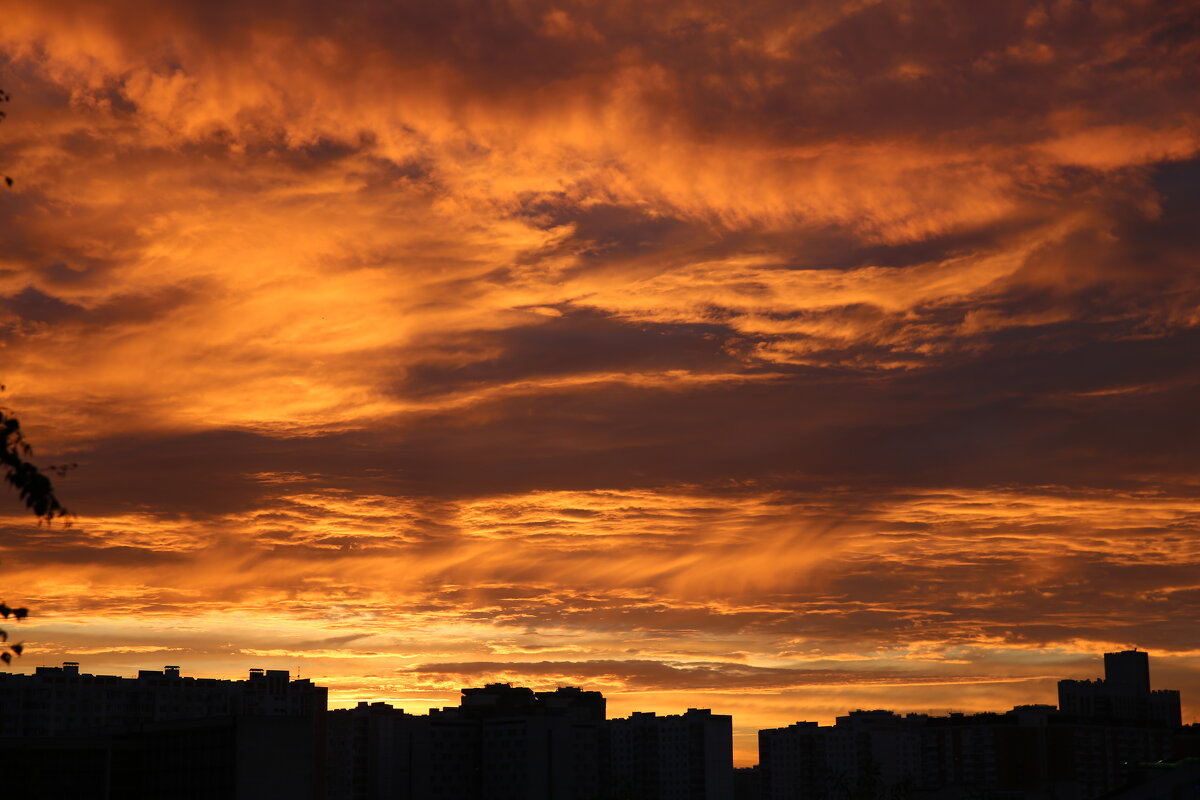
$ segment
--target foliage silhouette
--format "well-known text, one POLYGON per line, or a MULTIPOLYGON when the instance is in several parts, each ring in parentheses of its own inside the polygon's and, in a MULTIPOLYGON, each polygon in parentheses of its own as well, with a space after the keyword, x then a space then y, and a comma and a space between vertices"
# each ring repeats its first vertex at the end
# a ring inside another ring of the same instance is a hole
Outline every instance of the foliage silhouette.
MULTIPOLYGON (((8 644, 8 632, 0 628, 0 642, 7 648, 0 652, 0 661, 7 665, 11 664, 13 657, 21 655, 24 649, 23 643, 8 644)), ((0 602, 0 615, 7 619, 11 616, 18 622, 28 616, 28 611, 25 607, 17 608, 11 608, 5 602, 0 602)))
MULTIPOLYGON (((68 511, 57 498, 51 480, 29 460, 33 452, 23 435, 19 421, 8 408, 0 406, 0 430, 3 440, 0 450, 0 464, 4 466, 5 480, 17 491, 21 501, 41 522, 51 523, 55 518, 68 516, 68 511)), ((11 101, 11 96, 7 92, 0 90, 0 105, 11 101)), ((73 465, 49 468, 61 475, 73 465)), ((5 183, 10 187, 13 183, 12 177, 5 176, 5 183)), ((8 114, 0 107, 0 123, 8 114)), ((0 385, 0 392, 4 391, 4 386, 0 385)))
MULTIPOLYGON (((19 421, 8 408, 0 407, 0 434, 3 440, 0 450, 0 461, 5 471, 5 479, 17 492, 22 503, 42 522, 50 523, 55 519, 68 516, 69 512, 58 499, 50 478, 29 460, 33 453, 32 447, 25 441, 19 421)), ((61 475, 73 465, 49 467, 61 475)))
MULTIPOLYGON (((0 90, 0 104, 9 102, 11 98, 7 92, 0 90)), ((5 175, 4 178, 5 184, 10 187, 13 185, 13 179, 9 176, 5 175)), ((2 121, 6 118, 7 114, 3 109, 0 109, 0 121, 2 121)))
MULTIPOLYGON (((25 440, 19 421, 8 408, 0 406, 0 430, 4 439, 0 451, 0 464, 4 466, 5 479, 18 493, 20 500, 38 519, 40 523, 50 523, 57 518, 69 517, 69 513, 57 498, 51 480, 29 460, 33 453, 32 447, 25 440)), ((9 666, 15 656, 19 657, 24 649, 23 643, 8 644, 9 636, 7 630, 0 628, 0 661, 9 666)), ((6 621, 11 617, 18 623, 29 615, 26 607, 13 608, 0 600, 0 614, 6 621)), ((48 468, 61 475, 75 465, 48 468)), ((11 98, 7 92, 0 90, 0 104, 9 102, 11 98)), ((5 174, 4 181, 10 188, 13 184, 13 179, 5 174)), ((0 122, 8 115, 0 108, 0 122)), ((0 384, 0 393, 6 388, 0 384)))

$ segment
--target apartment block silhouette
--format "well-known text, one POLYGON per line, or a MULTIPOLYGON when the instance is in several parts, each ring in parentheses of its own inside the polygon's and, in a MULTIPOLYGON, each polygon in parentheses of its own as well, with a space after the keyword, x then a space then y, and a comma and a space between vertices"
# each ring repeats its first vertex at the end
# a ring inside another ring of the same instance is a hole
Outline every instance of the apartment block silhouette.
POLYGON ((806 722, 759 732, 759 796, 764 800, 836 800, 840 798, 954 798, 1001 797, 1007 800, 1083 800, 1105 796, 1147 776, 1143 765, 1171 760, 1183 756, 1178 691, 1151 691, 1146 653, 1128 651, 1105 655, 1106 678, 1100 681, 1061 681, 1059 687, 1062 708, 1046 705, 1017 706, 1009 712, 936 716, 860 710, 837 718, 833 727, 806 722))
POLYGON ((688 709, 684 714, 659 716, 652 712, 636 712, 627 718, 608 720, 606 734, 605 776, 606 798, 648 800, 733 800, 732 716, 713 714, 709 709, 688 709))
POLYGON ((913 797, 964 798, 990 794, 1010 798, 1095 798, 1130 783, 1137 764, 1171 758, 1174 752, 1174 731, 1164 726, 1105 723, 1066 715, 1049 706, 1024 706, 1003 714, 954 714, 942 717, 914 714, 900 716, 888 711, 855 711, 831 727, 802 722, 786 728, 759 731, 762 796, 768 800, 831 799, 842 797, 913 797))
POLYGON ((327 690, 306 680, 291 680, 288 671, 252 670, 246 681, 186 678, 175 665, 159 671, 143 670, 133 679, 81 673, 76 662, 67 662, 61 667, 39 667, 33 675, 0 673, 0 762, 7 791, 26 798, 129 798, 244 798, 283 796, 302 799, 322 797, 324 733, 327 690))
POLYGON ((1058 683, 1059 708, 1065 712, 1086 716, 1128 721, 1149 721, 1177 727, 1181 724, 1181 699, 1177 690, 1152 690, 1150 684, 1148 654, 1143 651, 1133 650, 1104 654, 1105 678, 1096 680, 1063 680, 1058 683))
POLYGON ((833 726, 804 722, 759 732, 760 763, 755 769, 732 769, 732 718, 702 708, 671 715, 640 712, 609 720, 604 695, 569 686, 542 692, 501 682, 462 690, 459 704, 415 716, 380 701, 327 711, 327 689, 279 670, 252 669, 245 680, 200 679, 182 675, 178 667, 140 671, 135 678, 85 674, 74 662, 25 674, 0 673, 0 770, 8 795, 29 800, 185 800, 287 798, 291 800, 735 800, 832 800, 996 798, 1007 800, 1089 800, 1104 797, 1192 797, 1194 764, 1185 757, 1200 756, 1200 730, 1180 725, 1179 692, 1152 689, 1145 652, 1106 653, 1103 680, 1059 682, 1060 706, 1022 705, 1004 713, 930 715, 863 709, 838 717, 833 726))
POLYGON ((732 718, 693 708, 683 715, 634 714, 627 719, 606 720, 603 695, 567 686, 545 693, 500 683, 463 690, 460 706, 431 711, 427 716, 410 715, 381 702, 329 712, 327 798, 337 800, 582 800, 732 800, 732 718))
POLYGON ((603 695, 568 687, 543 693, 505 684, 490 684, 482 688, 463 689, 461 706, 430 711, 426 716, 409 715, 384 703, 361 703, 357 708, 329 711, 327 795, 331 800, 364 800, 378 798, 417 800, 486 798, 490 800, 569 800, 600 797, 600 741, 606 715, 603 695))

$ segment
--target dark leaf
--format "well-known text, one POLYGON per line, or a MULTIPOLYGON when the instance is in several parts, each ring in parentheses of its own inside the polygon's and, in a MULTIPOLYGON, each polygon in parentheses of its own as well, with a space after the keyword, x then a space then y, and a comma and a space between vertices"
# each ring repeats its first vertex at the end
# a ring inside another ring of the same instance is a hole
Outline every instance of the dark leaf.
POLYGON ((0 659, 6 664, 11 664, 12 659, 12 655, 8 652, 0 653, 0 659))
POLYGON ((28 460, 33 451, 25 440, 19 421, 6 410, 0 406, 0 464, 3 468, 4 478, 17 492, 22 503, 44 523, 48 523, 57 518, 70 516, 58 500, 50 479, 28 460))
POLYGON ((11 646, 11 650, 17 655, 20 656, 23 652, 24 648, 23 643, 18 643, 11 646))
POLYGON ((28 615, 28 609, 23 607, 21 608, 13 609, 13 614, 16 619, 19 620, 26 618, 28 615))

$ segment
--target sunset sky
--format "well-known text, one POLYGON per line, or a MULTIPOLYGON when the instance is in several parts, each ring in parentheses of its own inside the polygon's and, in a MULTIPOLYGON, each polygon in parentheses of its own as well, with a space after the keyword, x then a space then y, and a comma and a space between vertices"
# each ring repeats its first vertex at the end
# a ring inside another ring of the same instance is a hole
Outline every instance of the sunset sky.
POLYGON ((39 527, 4 490, 0 600, 30 607, 20 672, 71 658, 89 672, 124 675, 177 663, 188 676, 242 677, 250 667, 290 669, 329 687, 334 705, 384 698, 410 711, 457 703, 458 688, 503 679, 540 689, 569 684, 605 692, 611 715, 703 707, 734 715, 739 764, 756 761, 754 731, 868 707, 905 711, 1004 710, 1019 702, 1054 702, 1058 677, 1099 677, 1104 650, 1147 648, 1155 687, 1181 689, 1186 723, 1200 715, 1200 9, 1176 0, 921 2, 794 0, 417 0, 344 3, 224 0, 0 1, 0 87, 13 96, 0 132, 0 170, 16 182, 0 195, 0 380, 42 463, 79 463, 57 486, 75 524, 39 527))

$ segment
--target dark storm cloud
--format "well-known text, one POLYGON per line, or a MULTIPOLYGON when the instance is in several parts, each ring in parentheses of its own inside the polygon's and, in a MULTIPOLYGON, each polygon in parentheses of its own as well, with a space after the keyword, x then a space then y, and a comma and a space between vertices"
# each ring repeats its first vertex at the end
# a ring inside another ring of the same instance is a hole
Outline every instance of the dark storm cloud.
MULTIPOLYGON (((153 508, 159 512, 228 513, 248 509, 273 489, 244 480, 248 474, 294 471, 319 476, 323 484, 369 493, 411 492, 460 497, 555 488, 628 487, 754 479, 800 491, 847 485, 874 492, 900 486, 1059 484, 1129 488, 1168 482, 1184 492, 1197 467, 1195 451, 1175 445, 1199 436, 1191 410, 1200 400, 1187 363, 1200 346, 1193 332, 1165 338, 1083 342, 1056 352, 1037 352, 1050 337, 1037 337, 1035 352, 997 356, 888 379, 829 374, 695 390, 685 395, 620 385, 539 391, 484 403, 467 421, 454 414, 423 414, 418 426, 282 439, 249 432, 107 438, 62 455, 82 465, 66 482, 82 508, 153 508)), ((634 352, 621 361, 620 350, 584 347, 596 331, 585 328, 558 339, 537 340, 501 361, 438 377, 471 383, 495 376, 507 363, 513 374, 644 366, 653 360, 703 356, 706 344, 679 334, 629 333, 634 352), (658 354, 640 342, 665 345, 658 354)), ((525 333, 501 340, 522 347, 525 333)))
POLYGON ((419 395, 466 390, 479 386, 536 378, 592 374, 656 372, 675 369, 699 372, 713 372, 740 368, 737 360, 724 350, 724 341, 731 333, 717 325, 694 325, 636 324, 612 318, 592 309, 567 309, 565 314, 534 325, 520 326, 489 333, 473 332, 457 339, 441 337, 429 343, 429 350, 458 353, 467 348, 497 355, 462 365, 443 366, 435 362, 416 365, 408 370, 399 391, 419 395))

